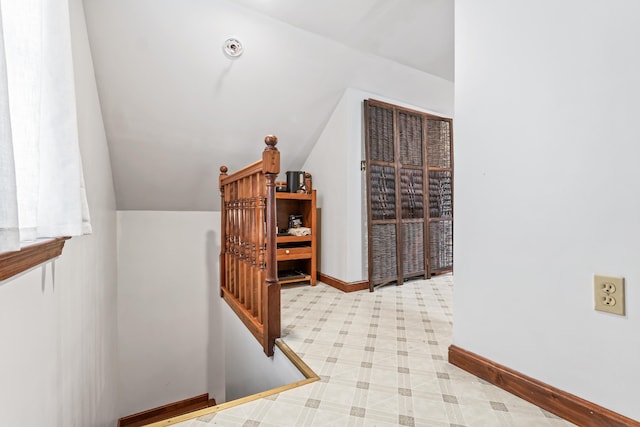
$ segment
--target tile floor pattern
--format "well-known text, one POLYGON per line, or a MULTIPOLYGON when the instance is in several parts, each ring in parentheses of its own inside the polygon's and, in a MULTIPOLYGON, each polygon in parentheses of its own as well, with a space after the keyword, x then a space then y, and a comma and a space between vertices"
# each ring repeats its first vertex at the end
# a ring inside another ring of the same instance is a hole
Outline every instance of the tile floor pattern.
POLYGON ((568 426, 573 425, 547 412, 447 363, 447 351, 451 341, 453 276, 447 275, 430 279, 406 282, 403 286, 385 286, 372 293, 366 291, 346 294, 321 283, 316 286, 282 287, 282 333, 284 341, 321 377, 320 381, 193 420, 177 424, 181 427, 202 427, 212 425, 253 427, 290 426, 348 426, 519 427, 568 426))

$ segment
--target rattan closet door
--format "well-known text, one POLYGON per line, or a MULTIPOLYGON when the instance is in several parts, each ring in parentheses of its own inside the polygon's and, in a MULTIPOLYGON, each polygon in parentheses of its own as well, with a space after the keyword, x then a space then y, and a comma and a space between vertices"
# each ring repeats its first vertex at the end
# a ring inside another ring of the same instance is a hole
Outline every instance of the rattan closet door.
POLYGON ((398 164, 401 186, 400 186, 402 257, 402 279, 427 276, 427 251, 425 235, 426 221, 426 213, 424 208, 425 186, 425 121, 421 115, 401 110, 396 110, 399 151, 400 155, 398 164))
POLYGON ((432 274, 450 271, 453 269, 453 166, 452 143, 452 123, 450 119, 443 119, 435 117, 429 117, 427 121, 427 134, 428 142, 427 147, 429 194, 429 261, 432 274))
POLYGON ((399 233, 398 222, 398 204, 395 199, 398 189, 396 164, 395 119, 393 109, 365 102, 367 124, 366 128, 367 178, 368 200, 369 266, 369 274, 370 290, 374 286, 398 280, 398 260, 401 259, 398 244, 399 233))
POLYGON ((366 100, 365 105, 365 136, 369 280, 371 291, 376 286, 392 282, 400 284, 406 279, 418 277, 429 278, 432 272, 442 272, 452 269, 452 185, 453 173, 451 120, 403 108, 373 100, 366 100))

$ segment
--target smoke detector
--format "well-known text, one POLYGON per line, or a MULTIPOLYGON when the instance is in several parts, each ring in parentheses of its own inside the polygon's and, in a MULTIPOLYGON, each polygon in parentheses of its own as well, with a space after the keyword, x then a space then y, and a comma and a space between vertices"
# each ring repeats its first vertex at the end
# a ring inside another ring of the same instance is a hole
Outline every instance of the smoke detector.
POLYGON ((232 58, 239 57, 244 51, 243 45, 238 39, 234 38, 228 38, 224 43, 223 48, 225 55, 232 58))

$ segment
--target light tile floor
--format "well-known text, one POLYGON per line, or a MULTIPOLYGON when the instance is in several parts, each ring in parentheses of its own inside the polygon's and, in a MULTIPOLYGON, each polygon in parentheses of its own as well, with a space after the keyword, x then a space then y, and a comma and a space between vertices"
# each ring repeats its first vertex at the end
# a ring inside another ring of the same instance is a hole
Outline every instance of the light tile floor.
POLYGON ((451 343, 453 276, 445 275, 428 280, 410 281, 401 286, 385 286, 372 293, 366 291, 346 294, 321 283, 316 286, 282 287, 282 339, 321 377, 320 381, 193 420, 180 423, 179 427, 201 427, 211 425, 235 426, 392 426, 475 427, 511 426, 522 427, 569 426, 573 425, 543 410, 451 365, 446 362, 448 347, 451 343))

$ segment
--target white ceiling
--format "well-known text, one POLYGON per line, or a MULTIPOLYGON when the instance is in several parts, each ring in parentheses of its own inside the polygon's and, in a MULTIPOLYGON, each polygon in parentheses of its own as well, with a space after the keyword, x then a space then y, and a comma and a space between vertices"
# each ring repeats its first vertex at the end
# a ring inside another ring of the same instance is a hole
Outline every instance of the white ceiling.
POLYGON ((234 170, 259 158, 265 134, 277 134, 282 155, 282 172, 300 168, 346 89, 352 87, 444 114, 450 114, 453 94, 453 0, 132 0, 83 0, 101 104, 108 139, 118 208, 124 210, 219 210, 218 167, 223 164, 234 170), (222 42, 231 35, 240 38, 246 50, 240 58, 230 59, 222 54, 222 42))
POLYGON ((387 58, 407 66, 453 81, 454 73, 454 0, 257 0, 233 0, 237 3, 304 30, 317 34, 358 50, 387 58))

